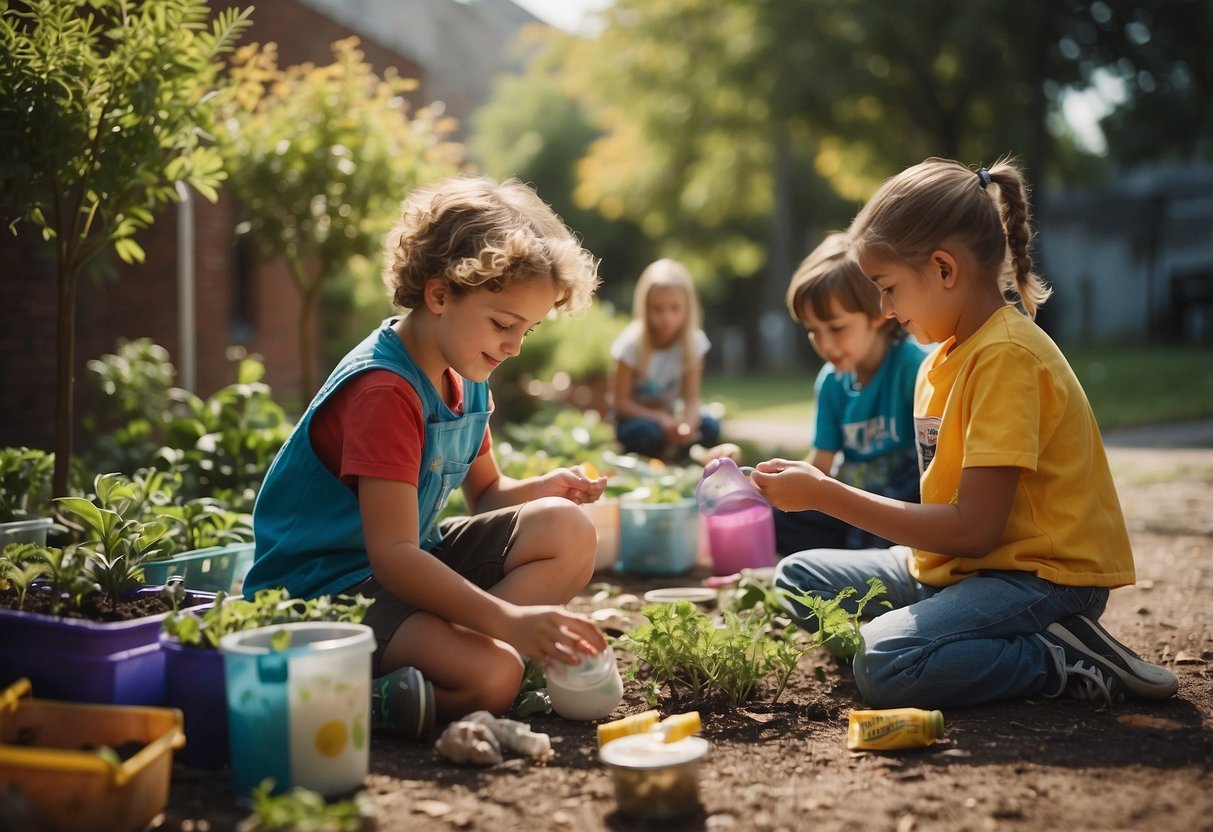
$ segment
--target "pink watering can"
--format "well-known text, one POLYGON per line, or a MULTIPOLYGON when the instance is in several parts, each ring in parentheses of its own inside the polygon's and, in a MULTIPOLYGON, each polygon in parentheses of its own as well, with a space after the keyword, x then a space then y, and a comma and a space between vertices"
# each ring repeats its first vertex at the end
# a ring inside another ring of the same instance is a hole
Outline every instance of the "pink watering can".
POLYGON ((761 491, 732 459, 726 457, 711 461, 706 466, 696 489, 698 507, 705 520, 708 537, 708 546, 714 572, 719 575, 732 574, 744 568, 759 568, 772 566, 776 561, 773 509, 761 491))

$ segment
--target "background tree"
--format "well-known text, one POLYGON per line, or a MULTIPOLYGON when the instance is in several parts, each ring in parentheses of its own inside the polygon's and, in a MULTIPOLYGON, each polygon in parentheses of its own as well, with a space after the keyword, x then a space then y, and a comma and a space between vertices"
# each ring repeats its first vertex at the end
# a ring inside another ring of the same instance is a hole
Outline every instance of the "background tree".
POLYGON ((581 105, 539 67, 532 67, 528 74, 502 76, 495 85, 491 100, 472 116, 472 134, 468 144, 473 159, 490 175, 499 179, 513 176, 532 184, 537 191, 581 238, 585 247, 601 260, 599 273, 604 282, 597 296, 613 301, 614 305, 630 309, 630 284, 653 258, 653 249, 633 224, 624 219, 609 220, 597 211, 583 208, 574 200, 578 164, 601 131, 581 105))
POLYGON ((56 344, 55 495, 66 495, 72 449, 76 286, 81 269, 111 247, 126 262, 142 261, 144 253, 132 236, 152 223, 157 207, 177 198, 176 183, 187 183, 214 202, 223 173, 219 154, 200 140, 212 118, 222 58, 248 23, 249 10, 226 9, 208 28, 209 5, 203 0, 163 0, 139 3, 120 0, 92 0, 84 7, 55 0, 32 0, 19 6, 0 1, 0 198, 10 225, 31 221, 55 247, 58 296, 56 344))
MULTIPOLYGON (((1038 185, 1090 174, 1097 169, 1059 117, 1065 92, 1087 88, 1100 73, 1112 74, 1127 90, 1124 108, 1107 121, 1112 141, 1134 121, 1128 113, 1146 105, 1167 111, 1159 122, 1181 126, 1179 153, 1209 153, 1210 59, 1199 33, 1209 31, 1208 0, 1145 0, 1070 0, 1044 4, 997 0, 960 5, 944 0, 915 0, 891 6, 855 0, 616 0, 602 15, 605 27, 597 39, 564 38, 544 58, 604 131, 578 166, 577 203, 610 218, 631 219, 669 254, 683 248, 710 296, 736 300, 732 290, 714 291, 713 280, 738 285, 738 278, 759 278, 761 288, 744 290, 754 315, 779 306, 790 269, 822 230, 843 225, 883 178, 929 155, 945 155, 980 164, 1014 151, 1038 185), (1168 95, 1150 99, 1150 89, 1166 90, 1168 95)), ((1139 140, 1140 150, 1157 158, 1161 149, 1139 140)))
POLYGON ((238 50, 231 73, 237 85, 228 102, 226 129, 218 133, 234 189, 246 212, 237 232, 252 236, 262 261, 284 260, 303 300, 298 332, 303 402, 312 396, 317 352, 314 337, 317 306, 325 286, 354 259, 376 259, 383 236, 397 217, 399 203, 413 186, 457 171, 463 147, 446 139, 456 125, 438 106, 421 108, 412 114, 405 94, 417 88, 416 80, 399 78, 390 70, 380 79, 366 63, 354 37, 332 44, 334 63, 319 68, 309 64, 278 69, 275 44, 238 50))

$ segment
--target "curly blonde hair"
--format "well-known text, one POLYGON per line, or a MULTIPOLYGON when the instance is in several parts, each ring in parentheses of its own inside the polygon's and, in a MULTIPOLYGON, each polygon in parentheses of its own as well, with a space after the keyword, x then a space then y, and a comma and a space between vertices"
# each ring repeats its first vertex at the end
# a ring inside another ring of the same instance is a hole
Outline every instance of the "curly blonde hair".
POLYGON ((1052 291, 1033 270, 1031 247, 1034 235, 1028 197, 1028 187, 1014 158, 1001 158, 984 173, 992 188, 985 185, 979 173, 954 160, 932 157, 885 181, 848 228, 856 257, 868 252, 917 266, 946 241, 952 238, 968 248, 980 266, 1007 296, 1017 295, 1026 312, 1033 317, 1052 291))
POLYGON ((548 275, 558 287, 557 308, 572 314, 588 308, 599 281, 596 260, 583 249, 574 235, 530 187, 513 178, 499 184, 486 177, 455 176, 413 190, 403 204, 401 219, 386 237, 383 277, 396 307, 410 310, 422 304, 426 282, 432 277, 442 277, 457 296, 481 289, 497 292, 516 281, 548 275))

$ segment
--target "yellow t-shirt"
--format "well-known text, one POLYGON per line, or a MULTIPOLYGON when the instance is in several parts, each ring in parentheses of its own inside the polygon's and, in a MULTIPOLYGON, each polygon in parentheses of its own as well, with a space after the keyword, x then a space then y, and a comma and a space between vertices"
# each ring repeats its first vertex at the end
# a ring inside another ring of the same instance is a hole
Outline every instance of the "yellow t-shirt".
POLYGON ((922 364, 917 381, 914 414, 922 480, 922 503, 954 504, 963 468, 1012 466, 1022 469, 1009 518, 998 545, 983 558, 954 557, 914 549, 909 569, 922 583, 933 586, 951 585, 982 569, 1029 571, 1061 585, 1117 587, 1135 582, 1134 564, 1125 523, 1096 421, 1083 389, 1059 348, 1036 324, 1010 305, 993 314, 972 337, 956 347, 952 339, 940 345, 922 364))

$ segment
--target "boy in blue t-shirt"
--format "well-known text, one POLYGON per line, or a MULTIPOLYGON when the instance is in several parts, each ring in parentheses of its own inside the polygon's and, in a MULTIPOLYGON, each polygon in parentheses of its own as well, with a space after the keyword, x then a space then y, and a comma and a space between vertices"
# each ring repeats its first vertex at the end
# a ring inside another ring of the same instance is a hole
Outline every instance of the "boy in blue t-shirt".
MULTIPOLYGON (((830 234, 797 268, 787 291, 787 306, 791 316, 805 327, 813 350, 827 362, 816 379, 816 429, 810 463, 849 485, 903 501, 919 501, 919 471, 915 447, 912 402, 917 372, 928 351, 905 335, 898 322, 881 314, 879 293, 849 253, 849 240, 844 233, 830 234)), ((776 548, 781 556, 816 547, 853 549, 890 546, 890 542, 817 511, 786 512, 775 510, 776 548)))

